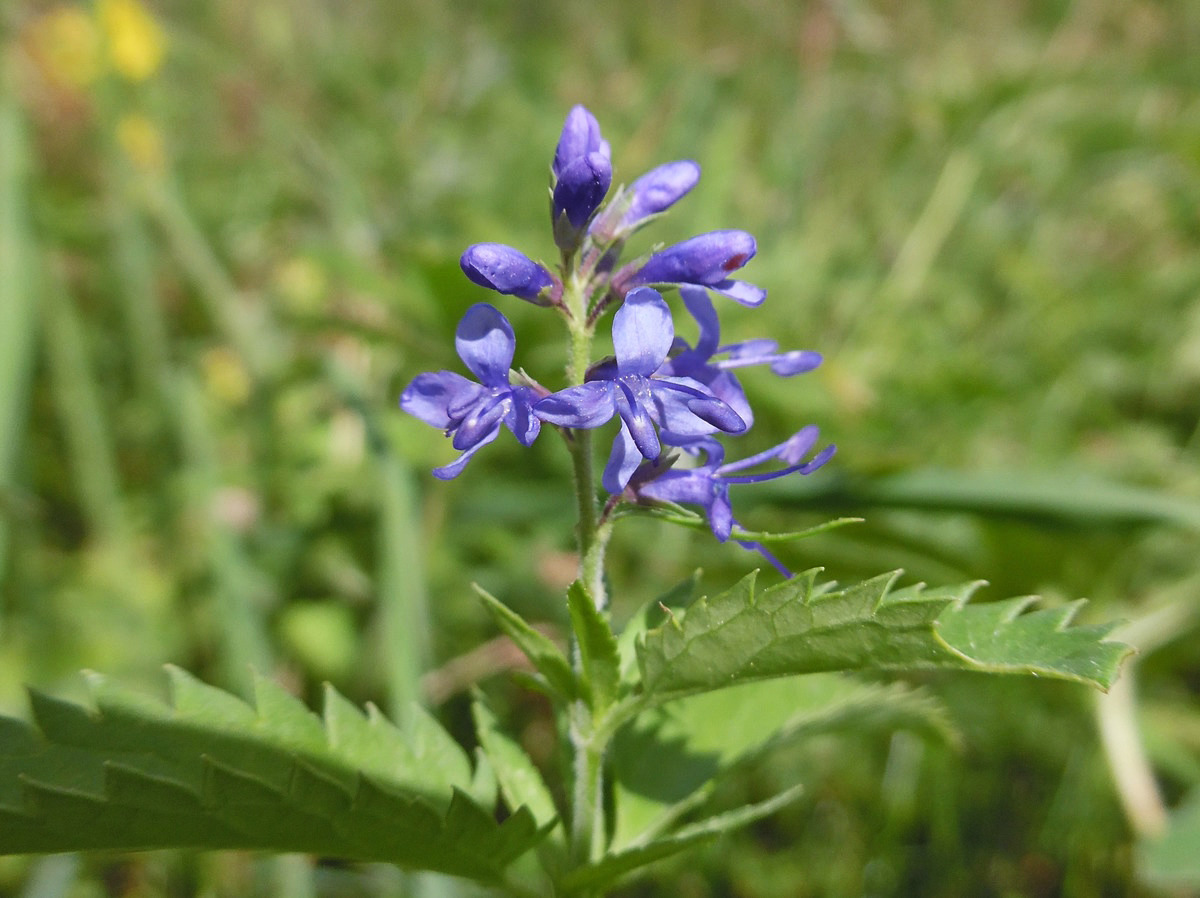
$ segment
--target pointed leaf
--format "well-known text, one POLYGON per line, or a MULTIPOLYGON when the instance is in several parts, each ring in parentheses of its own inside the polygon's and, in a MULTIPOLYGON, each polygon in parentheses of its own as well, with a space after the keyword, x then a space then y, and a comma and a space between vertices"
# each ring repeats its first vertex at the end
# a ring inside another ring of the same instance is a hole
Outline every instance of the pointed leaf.
MULTIPOLYGON (((500 729, 494 715, 481 696, 477 695, 472 707, 477 734, 491 766, 495 773, 506 802, 511 808, 528 807, 539 826, 546 826, 558 820, 558 812, 551 794, 536 766, 518 743, 500 729)), ((553 831, 561 838, 561 827, 553 831)))
POLYGON ((593 600, 580 581, 576 581, 568 588, 568 607, 582 662, 585 680, 594 710, 600 712, 609 707, 616 698, 619 683, 620 661, 616 639, 605 616, 597 610, 593 600))
POLYGON ((474 583, 474 588, 497 625, 518 647, 545 679, 553 694, 563 701, 570 701, 579 696, 579 684, 568 660, 550 639, 530 626, 526 620, 474 583))
POLYGON ((893 590, 896 572, 838 590, 815 584, 816 571, 810 571, 760 592, 753 573, 723 594, 697 602, 686 613, 647 633, 637 650, 648 704, 744 681, 818 671, 952 669, 1031 674, 1085 682, 1105 689, 1115 678, 1120 662, 1132 649, 1120 643, 1103 641, 1111 627, 1068 628, 1066 624, 1078 606, 1020 615, 1030 599, 979 605, 964 605, 979 583, 933 590, 917 586, 893 590))
POLYGON ((802 790, 798 785, 765 801, 730 811, 680 829, 669 836, 622 851, 610 853, 596 861, 572 871, 562 881, 563 890, 568 892, 600 889, 653 862, 673 855, 768 816, 798 798, 802 790))

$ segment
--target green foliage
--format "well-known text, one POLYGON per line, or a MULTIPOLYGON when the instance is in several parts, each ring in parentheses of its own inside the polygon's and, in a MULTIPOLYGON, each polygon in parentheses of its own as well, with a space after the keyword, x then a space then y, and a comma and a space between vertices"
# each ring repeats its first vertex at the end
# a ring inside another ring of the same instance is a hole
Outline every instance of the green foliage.
POLYGON ((1158 836, 1144 838, 1139 846, 1139 874, 1148 882, 1159 888, 1175 891, 1182 894, 1200 889, 1200 857, 1197 852, 1200 841, 1200 788, 1192 791, 1169 817, 1165 831, 1158 836))
POLYGON ((907 728, 932 739, 954 744, 958 739, 941 704, 931 694, 896 684, 886 686, 862 682, 841 674, 816 674, 761 680, 688 696, 644 713, 616 735, 612 756, 616 796, 616 818, 613 842, 617 849, 649 841, 710 795, 719 779, 772 751, 821 734, 841 732, 887 732, 907 728))
POLYGON ((566 702, 580 694, 581 686, 570 664, 559 648, 547 637, 535 629, 525 620, 476 584, 475 589, 496 625, 519 647, 542 677, 542 681, 547 692, 566 702))
POLYGON ((1067 628, 1076 606, 1019 615, 1030 599, 988 604, 965 605, 979 583, 926 591, 921 585, 892 590, 898 574, 885 575, 842 589, 816 584, 816 569, 758 593, 754 572, 725 593, 701 600, 678 617, 647 633, 637 649, 646 701, 654 705, 677 697, 757 679, 820 671, 954 669, 994 672, 1020 672, 1078 681, 1105 688, 1115 679, 1121 659, 1132 650, 1123 644, 1103 641, 1111 627, 1067 628))
POLYGON ((535 845, 543 834, 529 809, 519 807, 499 825, 490 810, 495 795, 481 794, 463 750, 426 712, 413 712, 407 732, 396 729, 370 706, 366 715, 327 688, 323 721, 270 681, 257 679, 255 707, 171 668, 172 705, 124 692, 94 674, 88 679, 96 710, 32 693, 33 714, 40 733, 12 718, 3 718, 3 756, 0 760, 0 852, 15 853, 100 849, 132 850, 165 847, 235 848, 314 853, 381 861, 495 882, 514 859, 535 845))
POLYGON ((577 637, 583 673, 584 687, 594 710, 599 713, 606 711, 616 698, 620 684, 620 661, 617 641, 606 618, 596 607, 592 598, 580 582, 576 581, 568 588, 568 606, 573 630, 577 637))
POLYGON ((748 805, 681 828, 668 836, 652 840, 624 850, 607 853, 602 858, 573 870, 563 879, 562 886, 568 892, 593 890, 605 887, 634 871, 647 865, 716 838, 771 814, 798 798, 803 788, 798 785, 762 802, 748 805))

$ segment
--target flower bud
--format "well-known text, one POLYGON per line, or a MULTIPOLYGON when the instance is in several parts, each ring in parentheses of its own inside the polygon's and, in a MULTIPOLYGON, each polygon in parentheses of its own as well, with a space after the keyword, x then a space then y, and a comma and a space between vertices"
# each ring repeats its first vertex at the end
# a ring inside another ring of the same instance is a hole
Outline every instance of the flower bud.
POLYGON ((567 114, 551 168, 556 179, 562 177, 563 173, 571 163, 591 153, 599 153, 607 159, 611 157, 608 143, 602 138, 599 125, 594 116, 582 105, 577 105, 567 114))
POLYGON ((717 285, 727 280, 730 273, 742 267, 756 253, 756 242, 751 234, 739 230, 721 230, 694 237, 654 254, 636 274, 635 281, 640 284, 671 283, 687 283, 703 285, 717 285))
POLYGON ((700 168, 694 161, 682 160, 658 166, 635 180, 628 190, 631 201, 621 220, 622 229, 627 229, 650 216, 665 211, 693 188, 699 182, 700 168))
POLYGON ((473 245, 464 252, 460 260, 460 267, 472 282, 505 295, 512 295, 540 305, 551 305, 554 301, 553 290, 557 285, 555 278, 543 267, 512 247, 496 243, 483 243, 473 245))
POLYGON ((571 162, 561 173, 553 191, 552 216, 556 223, 564 214, 573 229, 578 230, 583 228, 605 197, 612 180, 611 162, 599 152, 592 152, 571 162))

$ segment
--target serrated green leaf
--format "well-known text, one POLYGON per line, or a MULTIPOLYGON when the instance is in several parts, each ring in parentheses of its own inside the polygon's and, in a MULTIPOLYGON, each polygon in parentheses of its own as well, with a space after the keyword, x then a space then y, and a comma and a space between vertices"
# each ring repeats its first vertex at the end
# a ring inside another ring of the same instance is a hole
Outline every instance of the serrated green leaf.
POLYGON ((909 729, 931 738, 955 743, 957 738, 943 706, 933 696, 901 684, 882 685, 862 682, 841 674, 827 673, 755 681, 683 698, 643 714, 616 735, 611 754, 615 794, 616 818, 612 846, 618 850, 652 838, 709 795, 721 776, 780 746, 817 734, 852 728, 856 731, 909 729))
POLYGON ((690 604, 695 597, 699 582, 701 571, 696 569, 691 576, 677 584, 661 596, 645 605, 626 622, 617 639, 620 662, 620 678, 623 684, 631 684, 640 678, 640 671, 638 667, 636 646, 643 634, 651 628, 651 622, 663 618, 663 608, 681 607, 690 604))
POLYGON ((0 717, 0 853, 56 852, 89 849, 135 850, 174 847, 255 849, 310 853, 386 862, 493 882, 501 881, 506 866, 544 837, 528 807, 518 807, 499 825, 491 809, 469 797, 469 790, 485 791, 487 775, 473 773, 464 753, 428 714, 414 714, 404 732, 372 710, 366 715, 329 689, 324 722, 277 688, 260 680, 255 707, 200 683, 181 671, 171 671, 172 704, 129 693, 93 675, 89 678, 96 704, 94 711, 37 693, 30 694, 37 729, 18 721, 0 717))
POLYGON ((979 583, 936 589, 915 586, 893 591, 896 572, 837 590, 815 584, 816 571, 810 571, 760 592, 752 573, 725 593, 697 602, 686 613, 647 633, 637 649, 647 703, 652 704, 745 681, 819 671, 954 669, 1004 673, 1025 673, 1077 681, 1105 688, 1115 679, 1120 662, 1132 649, 1120 643, 1103 641, 1111 627, 1067 628, 1067 624, 1078 606, 1020 615, 1030 599, 989 604, 965 605, 979 583))
POLYGON ((622 851, 610 853, 596 861, 574 870, 565 877, 561 883, 563 891, 567 893, 604 888, 627 875, 656 861, 676 854, 769 815, 798 798, 802 790, 798 785, 763 802, 742 807, 707 819, 680 829, 666 837, 622 851))
MULTIPOLYGON (((560 818, 551 793, 534 763, 516 741, 499 729, 495 716, 487 706, 481 695, 477 695, 471 707, 478 737, 491 767, 495 773, 506 802, 510 808, 528 807, 539 826, 549 826, 560 818)), ((557 841, 561 842, 562 828, 557 826, 553 831, 557 841)))
POLYGON ((620 661, 616 639, 604 615, 596 608, 593 600, 580 581, 575 581, 568 589, 568 607, 582 663, 585 687, 594 711, 598 713, 608 708, 616 699, 619 683, 620 661))
POLYGON ((553 696, 567 702, 579 697, 579 684, 568 660, 555 644, 547 637, 530 626, 526 620, 474 583, 474 588, 497 625, 520 649, 543 677, 553 696))

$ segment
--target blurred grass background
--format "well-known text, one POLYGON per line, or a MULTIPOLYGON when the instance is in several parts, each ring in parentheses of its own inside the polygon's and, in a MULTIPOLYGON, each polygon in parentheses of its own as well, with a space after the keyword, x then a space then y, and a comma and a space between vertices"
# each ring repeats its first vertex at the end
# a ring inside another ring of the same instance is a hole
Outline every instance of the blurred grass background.
MULTIPOLYGON (((1039 592, 1051 603, 1088 595, 1087 620, 1129 619, 1139 646, 1137 701, 1107 712, 1080 688, 928 677, 963 726, 961 754, 907 737, 821 742, 781 754, 728 788, 727 802, 802 780, 809 796, 794 809, 627 892, 631 895, 1158 895, 1132 846, 1154 821, 1125 813, 1097 733, 1099 718, 1140 736, 1168 806, 1200 781, 1200 566, 1200 8, 1184 0, 1033 2, 636 2, 334 4, 316 0, 9 2, 1 8, 0 197, 0 708, 21 714, 24 683, 71 694, 83 666, 157 689, 165 660, 238 691, 253 664, 311 698, 321 680, 398 713, 421 693, 469 741, 464 687, 510 661, 503 650, 469 653, 494 635, 467 588, 476 579, 531 618, 562 626, 561 591, 574 574, 569 465, 553 438, 524 451, 504 436, 449 485, 427 474, 454 454, 441 435, 397 412, 398 392, 419 371, 456 366, 451 334, 464 309, 487 296, 461 276, 456 259, 469 242, 502 241, 552 261, 544 188, 558 128, 572 103, 589 105, 612 144, 619 182, 671 158, 696 158, 704 178, 644 245, 729 226, 752 231, 760 247, 745 276, 771 291, 762 310, 722 307, 726 340, 770 334, 787 346, 820 349, 826 365, 797 381, 746 375, 758 425, 743 442, 766 448, 810 421, 840 447, 833 465, 804 482, 735 497, 747 526, 795 529, 843 513, 868 521, 780 550, 794 570, 819 564, 841 580, 902 566, 918 580, 990 579, 994 596, 1039 592)), ((0 859, 0 895, 395 894, 395 878, 334 866, 267 877, 251 858, 155 855, 52 866, 0 859)), ((700 566, 715 589, 755 564, 750 555, 697 534, 639 520, 616 534, 612 572, 618 619, 700 566)), ((563 364, 560 323, 532 305, 498 301, 518 332, 518 362, 550 384, 563 364)), ((511 719, 535 758, 553 761, 555 733, 539 701, 507 692, 511 719)))

